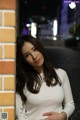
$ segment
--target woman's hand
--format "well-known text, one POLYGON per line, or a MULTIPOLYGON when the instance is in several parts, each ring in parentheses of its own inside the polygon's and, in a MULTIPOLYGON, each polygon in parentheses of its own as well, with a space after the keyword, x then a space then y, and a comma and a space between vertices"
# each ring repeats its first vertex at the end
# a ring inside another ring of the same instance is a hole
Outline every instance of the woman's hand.
POLYGON ((43 116, 49 116, 44 120, 67 120, 67 114, 64 112, 59 113, 57 112, 46 112, 48 113, 44 113, 43 116))

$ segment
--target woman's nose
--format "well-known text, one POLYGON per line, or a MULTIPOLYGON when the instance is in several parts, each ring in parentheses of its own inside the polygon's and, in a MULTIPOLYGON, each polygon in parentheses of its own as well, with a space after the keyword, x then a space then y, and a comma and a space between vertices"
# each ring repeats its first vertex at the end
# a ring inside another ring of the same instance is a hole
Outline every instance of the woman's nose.
POLYGON ((37 56, 34 52, 32 55, 33 60, 34 59, 38 58, 37 57, 37 56))

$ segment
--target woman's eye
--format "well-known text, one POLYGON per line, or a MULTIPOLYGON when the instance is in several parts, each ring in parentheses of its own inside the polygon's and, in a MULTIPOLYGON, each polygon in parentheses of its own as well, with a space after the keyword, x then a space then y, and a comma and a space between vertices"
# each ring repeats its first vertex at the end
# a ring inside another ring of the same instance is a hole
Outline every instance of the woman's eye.
POLYGON ((29 55, 30 54, 27 54, 23 57, 27 58, 29 55))
POLYGON ((34 48, 34 52, 35 51, 38 49, 34 48))

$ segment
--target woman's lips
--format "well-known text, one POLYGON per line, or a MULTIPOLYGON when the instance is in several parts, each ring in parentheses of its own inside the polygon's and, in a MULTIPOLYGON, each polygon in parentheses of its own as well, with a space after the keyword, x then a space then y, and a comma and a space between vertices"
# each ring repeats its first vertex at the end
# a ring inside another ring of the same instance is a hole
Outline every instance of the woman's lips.
POLYGON ((40 59, 39 59, 35 61, 35 63, 39 63, 40 61, 40 59))

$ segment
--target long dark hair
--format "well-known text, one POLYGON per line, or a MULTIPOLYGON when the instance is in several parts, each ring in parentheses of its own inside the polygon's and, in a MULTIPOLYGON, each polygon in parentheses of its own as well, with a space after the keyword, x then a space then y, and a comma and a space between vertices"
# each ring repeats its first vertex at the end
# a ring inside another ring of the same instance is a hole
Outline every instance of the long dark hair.
POLYGON ((41 44, 39 40, 38 39, 33 37, 29 35, 22 35, 24 36, 20 36, 17 38, 16 47, 16 91, 19 95, 20 93, 20 95, 24 103, 27 99, 24 94, 23 91, 23 90, 26 84, 27 89, 31 92, 35 94, 37 94, 39 92, 41 84, 39 73, 30 65, 27 63, 22 54, 22 48, 25 42, 29 42, 33 44, 39 52, 41 52, 44 58, 43 70, 45 79, 44 79, 48 87, 49 86, 55 86, 57 84, 61 85, 61 83, 53 67, 50 63, 47 57, 46 52, 44 48, 41 44), (34 87, 34 83, 35 85, 35 90, 34 87))

